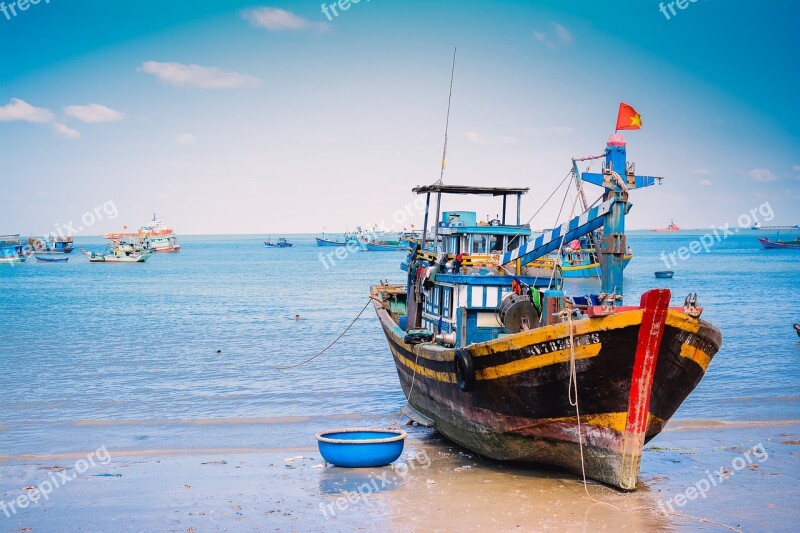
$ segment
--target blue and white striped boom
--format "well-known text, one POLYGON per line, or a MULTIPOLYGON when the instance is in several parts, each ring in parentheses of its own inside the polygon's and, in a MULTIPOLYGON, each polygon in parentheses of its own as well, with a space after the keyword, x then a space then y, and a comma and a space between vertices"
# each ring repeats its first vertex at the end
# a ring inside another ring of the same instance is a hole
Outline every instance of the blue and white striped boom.
POLYGON ((546 232, 541 236, 522 246, 508 252, 503 256, 502 263, 506 264, 521 259, 523 265, 542 257, 553 251, 558 249, 565 243, 580 237, 603 226, 606 217, 616 200, 612 198, 604 202, 558 227, 546 232))

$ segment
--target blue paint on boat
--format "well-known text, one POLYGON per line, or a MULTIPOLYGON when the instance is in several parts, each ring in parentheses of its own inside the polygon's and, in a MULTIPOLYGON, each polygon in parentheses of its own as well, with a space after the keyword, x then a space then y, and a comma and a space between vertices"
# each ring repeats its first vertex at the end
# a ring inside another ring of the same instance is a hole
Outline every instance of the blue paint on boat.
POLYGON ((661 279, 668 279, 673 277, 674 275, 674 271, 656 271, 655 273, 655 277, 661 279))
POLYGON ((404 443, 407 433, 403 431, 365 428, 349 428, 332 430, 318 433, 316 437, 321 455, 327 462, 340 467, 359 468, 385 466, 397 460, 403 451, 404 443))
POLYGON ((35 255, 36 260, 39 262, 54 263, 67 262, 69 258, 67 257, 54 257, 35 255))

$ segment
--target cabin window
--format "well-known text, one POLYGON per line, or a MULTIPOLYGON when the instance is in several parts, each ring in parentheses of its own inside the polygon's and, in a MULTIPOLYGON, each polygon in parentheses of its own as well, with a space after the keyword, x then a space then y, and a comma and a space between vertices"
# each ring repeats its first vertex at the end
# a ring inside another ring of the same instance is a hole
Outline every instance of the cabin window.
POLYGON ((450 319, 452 315, 453 301, 453 289, 450 287, 442 287, 442 293, 440 302, 441 316, 447 319, 450 319))
POLYGON ((481 254, 486 253, 487 248, 486 247, 486 236, 482 235, 475 235, 473 244, 472 249, 472 253, 477 254, 481 254))
POLYGON ((503 251, 503 236, 499 235, 493 235, 489 237, 490 239, 490 252, 498 252, 503 251))

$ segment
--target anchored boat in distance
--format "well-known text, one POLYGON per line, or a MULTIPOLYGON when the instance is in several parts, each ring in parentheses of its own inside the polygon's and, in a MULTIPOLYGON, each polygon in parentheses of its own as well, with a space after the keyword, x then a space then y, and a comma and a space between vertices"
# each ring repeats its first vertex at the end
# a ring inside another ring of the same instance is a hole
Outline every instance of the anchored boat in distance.
POLYGON ((403 267, 408 279, 401 286, 384 283, 371 287, 371 296, 408 402, 404 412, 415 421, 434 428, 453 441, 488 458, 555 465, 627 491, 636 488, 644 444, 657 435, 700 380, 723 342, 720 331, 702 318, 695 294, 686 298, 683 306, 670 307, 670 290, 663 288, 646 291, 634 305, 622 305, 623 273, 626 252, 625 217, 630 208, 629 195, 632 190, 653 185, 658 178, 637 175, 626 160, 626 142, 618 133, 608 140, 602 173, 583 172, 578 178, 603 188, 602 202, 560 226, 533 239, 529 226, 520 223, 519 202, 528 189, 434 184, 413 189, 426 196, 425 243, 430 213, 440 213, 442 194, 502 197, 504 208, 508 197, 517 198, 516 224, 508 223, 505 210, 498 226, 477 225, 472 211, 445 211, 432 229, 435 251, 413 244, 403 267), (538 277, 531 263, 602 227, 602 293, 570 298, 554 278, 538 277), (452 224, 452 214, 458 214, 458 225, 452 224))

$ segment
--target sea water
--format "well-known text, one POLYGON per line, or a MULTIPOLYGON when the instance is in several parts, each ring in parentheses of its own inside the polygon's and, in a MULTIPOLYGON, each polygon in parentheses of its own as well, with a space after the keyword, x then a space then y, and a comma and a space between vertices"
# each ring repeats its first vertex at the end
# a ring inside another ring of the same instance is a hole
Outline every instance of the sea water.
MULTIPOLYGON (((284 449, 314 446, 315 432, 343 426, 382 426, 396 420, 405 400, 380 326, 368 301, 369 287, 382 279, 402 283, 401 252, 361 252, 330 260, 335 248, 318 248, 311 236, 288 236, 296 245, 288 249, 266 249, 261 238, 244 236, 183 237, 181 253, 153 255, 145 264, 91 264, 76 250, 67 263, 37 263, 31 258, 26 264, 0 267, 0 456, 78 452, 106 446, 110 450, 284 449), (282 369, 314 357, 352 324, 346 334, 324 354, 296 368, 282 369)), ((634 231, 627 239, 636 255, 625 272, 626 304, 635 304, 643 290, 665 286, 673 292, 673 305, 681 305, 687 293, 697 292, 704 317, 722 329, 724 344, 701 383, 673 418, 678 419, 746 421, 800 419, 800 345, 792 324, 800 321, 800 251, 762 250, 755 235, 743 231, 670 266, 675 279, 656 280, 653 271, 668 269, 660 258, 700 238, 698 231, 665 235, 634 231)), ((599 282, 577 280, 565 284, 573 293, 599 292, 599 282)), ((100 239, 83 238, 78 245, 101 251, 100 239)))

